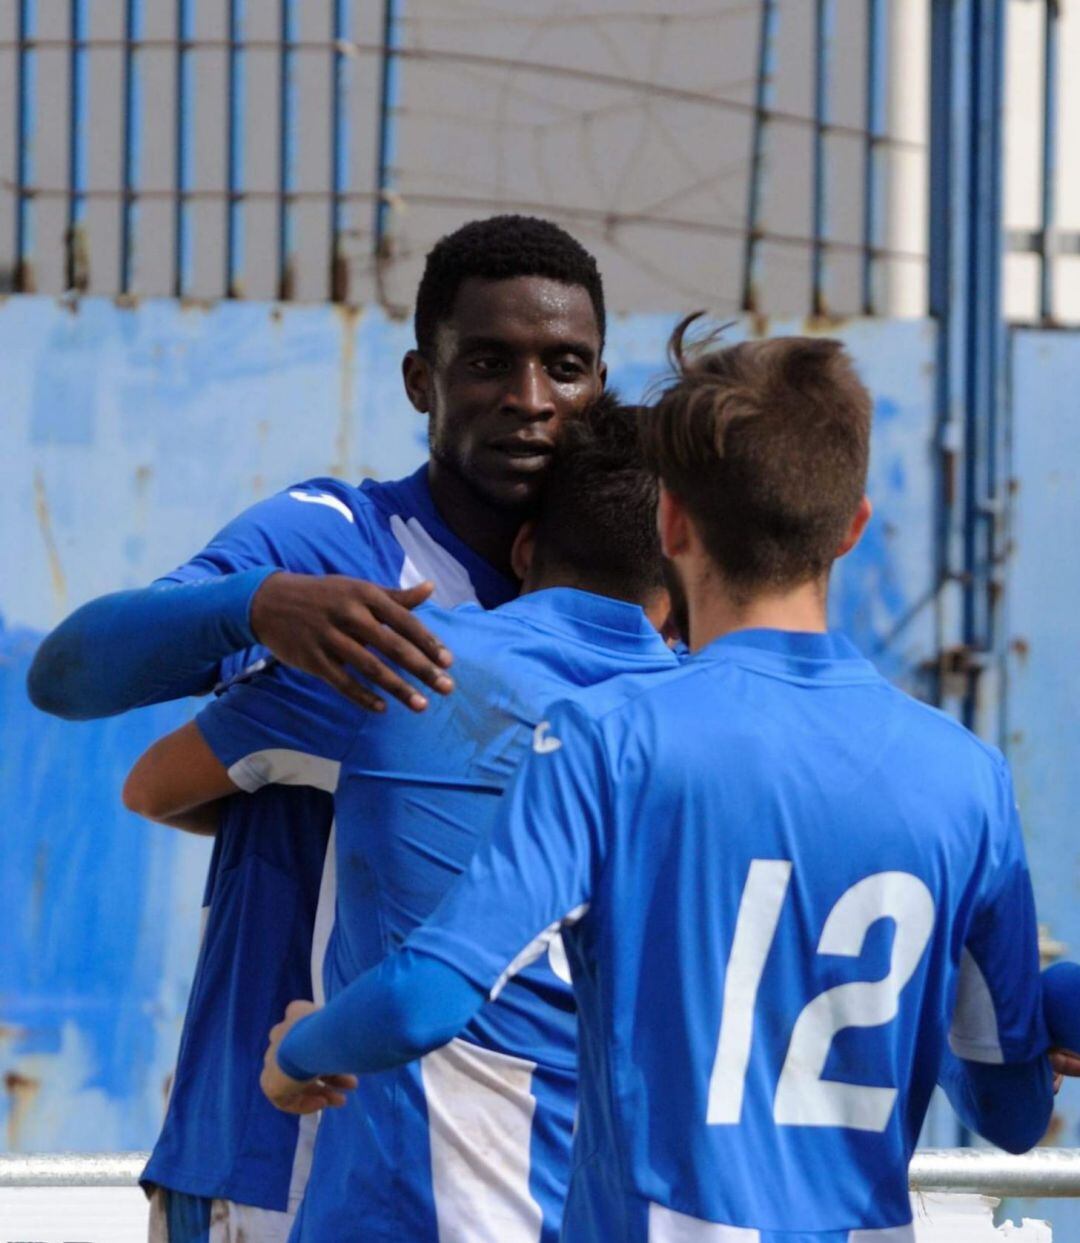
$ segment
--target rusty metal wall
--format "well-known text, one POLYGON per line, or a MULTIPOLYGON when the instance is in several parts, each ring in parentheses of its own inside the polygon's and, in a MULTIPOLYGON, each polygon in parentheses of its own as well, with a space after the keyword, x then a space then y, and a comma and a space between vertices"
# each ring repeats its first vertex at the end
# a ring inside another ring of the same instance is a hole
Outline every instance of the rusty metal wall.
MULTIPOLYGON (((424 428, 401 392, 398 360, 410 343, 410 328, 380 312, 228 302, 204 311, 167 300, 124 309, 103 298, 71 303, 21 295, 0 304, 0 844, 4 950, 0 957, 0 1121, 13 1151, 148 1148, 156 1135, 194 962, 206 844, 135 819, 119 807, 119 787, 130 763, 153 738, 191 714, 190 704, 167 705, 100 722, 69 725, 32 710, 22 685, 35 644, 67 611, 100 592, 143 584, 193 553, 221 523, 266 493, 313 474, 394 476, 423 460, 424 428)), ((866 539, 837 576, 836 617, 889 673, 916 690, 925 689, 937 642, 935 614, 935 328, 930 322, 857 320, 830 327, 848 342, 878 401, 873 481, 878 513, 866 539)), ((635 398, 662 372, 671 317, 643 315, 613 319, 608 350, 613 382, 635 398)), ((801 321, 741 322, 730 335, 817 330, 801 321)))

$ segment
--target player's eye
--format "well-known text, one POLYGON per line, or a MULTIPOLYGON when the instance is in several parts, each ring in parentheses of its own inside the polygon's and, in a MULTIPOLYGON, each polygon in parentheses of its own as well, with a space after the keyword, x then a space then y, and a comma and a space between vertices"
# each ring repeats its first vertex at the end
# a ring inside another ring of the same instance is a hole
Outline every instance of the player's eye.
POLYGON ((580 359, 572 356, 567 356, 556 360, 547 366, 550 375, 558 381, 571 382, 578 379, 584 375, 586 370, 580 359))
POLYGON ((500 374, 506 369, 506 363, 504 359, 493 355, 475 356, 469 360, 468 367, 473 373, 480 376, 488 377, 500 374))

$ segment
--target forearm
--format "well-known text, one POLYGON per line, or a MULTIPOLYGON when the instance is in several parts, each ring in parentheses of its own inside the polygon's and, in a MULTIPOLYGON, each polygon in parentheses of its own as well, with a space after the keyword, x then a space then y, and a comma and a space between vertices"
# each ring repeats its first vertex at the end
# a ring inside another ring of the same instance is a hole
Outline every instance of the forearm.
POLYGON ((157 823, 199 836, 215 836, 220 824, 221 800, 215 800, 178 813, 153 818, 157 823))
POLYGON ((42 642, 28 675, 28 692, 33 703, 42 710, 73 721, 117 714, 141 706, 208 691, 216 680, 218 664, 225 656, 256 643, 249 620, 252 597, 273 568, 265 567, 184 584, 162 584, 100 597, 77 610, 42 642))
POLYGON ((1053 1102, 1053 1077, 1048 1058, 1044 1054, 1023 1064, 991 1065, 962 1061, 946 1050, 939 1074, 939 1082, 964 1126, 1001 1148, 1013 1153, 1025 1152, 1039 1142, 1049 1125, 1053 1102))
POLYGON ((324 1008, 299 1022, 286 1037, 278 1051, 278 1064, 284 1073, 301 1082, 324 1074, 376 1072, 406 1063, 448 1042, 468 1024, 485 1002, 487 996, 461 974, 432 957, 405 949, 356 979, 324 1008))

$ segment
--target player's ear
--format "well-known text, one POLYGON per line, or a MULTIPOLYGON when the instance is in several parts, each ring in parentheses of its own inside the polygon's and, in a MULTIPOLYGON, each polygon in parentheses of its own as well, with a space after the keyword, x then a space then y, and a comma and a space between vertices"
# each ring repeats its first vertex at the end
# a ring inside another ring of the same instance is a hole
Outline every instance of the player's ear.
POLYGON ((670 560, 687 551, 690 544, 690 530, 689 517, 682 500, 673 494, 661 483, 659 493, 657 516, 657 525, 663 556, 670 560))
POLYGON ((536 527, 533 521, 525 521, 519 530, 513 544, 511 552, 511 567, 516 577, 524 583, 534 562, 536 527))
POLYGON ((863 534, 873 512, 872 504, 867 496, 863 496, 850 525, 837 553, 837 558, 844 556, 856 546, 863 534))
POLYGON ((402 361, 402 372, 405 390, 411 404, 419 413, 426 414, 430 412, 432 407, 431 395, 432 371, 430 362, 416 349, 407 351, 402 361))

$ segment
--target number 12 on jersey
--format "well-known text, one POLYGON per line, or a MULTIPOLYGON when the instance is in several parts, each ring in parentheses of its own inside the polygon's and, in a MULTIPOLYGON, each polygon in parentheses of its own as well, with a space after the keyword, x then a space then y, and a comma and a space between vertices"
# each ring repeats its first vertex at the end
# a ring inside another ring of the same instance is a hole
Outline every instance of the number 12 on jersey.
MULTIPOLYGON (((859 958, 870 927, 880 918, 891 917, 896 925, 888 975, 879 981, 846 983, 821 992, 804 1007, 795 1023, 773 1101, 773 1117, 778 1125, 843 1127, 878 1132, 886 1128, 897 1094, 896 1088, 856 1085, 821 1078, 834 1036, 847 1027, 873 1027, 888 1023, 898 1014, 899 996, 916 969, 932 933, 935 914, 934 900, 924 882, 908 872, 888 871, 871 874, 845 891, 827 916, 817 948, 817 953, 859 958)), ((740 903, 725 977, 720 1034, 709 1086, 707 1121, 711 1126, 740 1123, 759 988, 790 884, 792 864, 789 860, 752 860, 740 903)))

